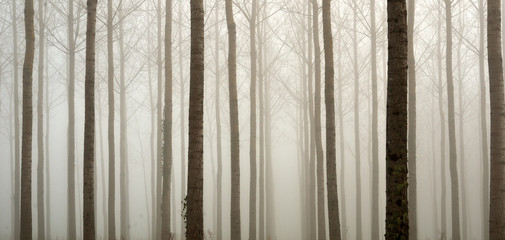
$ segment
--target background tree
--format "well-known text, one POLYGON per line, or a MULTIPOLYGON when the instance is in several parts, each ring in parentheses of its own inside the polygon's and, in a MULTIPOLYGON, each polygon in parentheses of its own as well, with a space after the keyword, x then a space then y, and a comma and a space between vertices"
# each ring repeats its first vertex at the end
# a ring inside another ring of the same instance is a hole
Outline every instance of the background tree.
POLYGON ((37 222, 39 239, 45 239, 45 230, 44 195, 44 131, 43 126, 44 90, 44 54, 45 44, 44 40, 45 38, 44 34, 45 30, 45 18, 44 14, 45 8, 45 4, 43 0, 39 0, 38 4, 39 34, 38 79, 37 122, 37 149, 38 153, 37 176, 37 206, 43 206, 41 207, 37 207, 37 222))

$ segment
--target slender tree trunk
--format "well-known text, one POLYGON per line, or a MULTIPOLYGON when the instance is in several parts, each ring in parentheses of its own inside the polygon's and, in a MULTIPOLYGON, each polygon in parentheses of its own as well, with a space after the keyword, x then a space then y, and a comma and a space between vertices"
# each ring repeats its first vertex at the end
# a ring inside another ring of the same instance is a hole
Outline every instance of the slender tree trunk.
POLYGON ((203 240, 204 235, 203 222, 203 109, 204 87, 204 9, 202 0, 191 0, 191 52, 190 75, 190 88, 189 121, 188 168, 187 205, 186 220, 187 218, 186 235, 187 240, 203 240))
MULTIPOLYGON (((256 98, 257 64, 256 39, 256 20, 258 4, 258 0, 253 0, 252 5, 251 16, 249 20, 250 44, 251 72, 250 99, 250 150, 249 154, 250 160, 250 184, 249 191, 250 189, 249 200, 249 240, 256 240, 256 182, 257 168, 256 163, 257 159, 256 154, 256 142, 257 144, 256 135, 256 98)), ((230 46, 230 51, 232 50, 232 46, 230 46)))
POLYGON ((334 82, 333 49, 333 40, 331 28, 331 0, 323 0, 323 34, 325 58, 325 94, 326 116, 326 147, 327 185, 329 228, 330 240, 341 239, 338 203, 337 187, 336 164, 335 133, 335 122, 334 99, 334 82))
MULTIPOLYGON (((238 110, 236 76, 236 26, 234 22, 232 0, 225 0, 226 12, 226 18, 228 30, 229 51, 228 52, 229 91, 230 116, 231 140, 231 211, 230 227, 231 235, 231 239, 241 239, 240 212, 240 169, 239 146, 239 133, 238 110)), ((255 104, 253 104, 255 97, 255 81, 251 81, 251 86, 251 98, 251 107, 252 115, 251 125, 255 125, 255 104)), ((254 150, 251 148, 251 156, 255 158, 255 143, 254 145, 254 150)), ((251 136, 251 142, 253 142, 252 138, 251 136)))
POLYGON ((370 0, 370 4, 371 8, 370 12, 371 24, 370 23, 371 31, 371 54, 372 74, 371 78, 372 84, 372 194, 372 203, 371 207, 372 215, 372 223, 371 236, 380 236, 379 225, 379 211, 380 207, 379 194, 379 158, 378 135, 378 101, 377 78, 377 40, 375 12, 375 0, 370 0))
POLYGON ((438 95, 439 111, 441 128, 440 137, 441 137, 440 148, 441 160, 440 158, 441 169, 440 167, 441 175, 441 235, 441 239, 446 239, 447 235, 447 211, 446 206, 447 202, 446 197, 446 164, 446 130, 445 125, 446 127, 445 115, 443 105, 443 88, 442 71, 442 67, 441 40, 441 13, 440 8, 438 8, 439 16, 439 20, 437 26, 437 61, 438 95))
MULTIPOLYGON (((181 125, 180 129, 181 153, 181 202, 185 199, 186 193, 186 172, 185 149, 185 114, 184 116, 185 108, 184 103, 185 89, 184 72, 183 65, 183 61, 182 57, 184 53, 182 47, 179 47, 179 60, 180 68, 179 66, 180 89, 180 107, 181 125)), ((182 20, 183 19, 182 12, 182 2, 179 2, 178 17, 179 21, 178 38, 179 46, 182 46, 182 27, 183 29, 182 20)), ((220 235, 223 227, 219 228, 221 218, 219 217, 222 212, 221 207, 222 201, 218 200, 218 239, 220 235)), ((218 162, 218 194, 221 190, 221 182, 222 176, 220 170, 219 166, 220 162, 218 162)), ((184 240, 185 238, 184 230, 185 226, 185 221, 181 221, 181 239, 184 240)))
POLYGON ((68 1, 68 36, 69 61, 68 86, 68 137, 67 141, 68 145, 67 147, 68 151, 67 180, 68 183, 67 188, 67 239, 76 239, 77 237, 76 231, 75 190, 75 99, 75 59, 76 51, 75 47, 74 30, 73 21, 74 23, 74 5, 73 1, 68 1))
POLYGON ((157 112, 157 147, 156 178, 156 195, 155 193, 156 201, 156 222, 156 235, 155 239, 161 239, 162 219, 161 210, 162 194, 162 132, 163 134, 162 125, 162 115, 163 117, 162 108, 162 96, 163 98, 162 87, 163 62, 162 55, 162 31, 161 27, 162 15, 162 9, 161 0, 157 0, 157 11, 156 15, 157 19, 157 82, 157 106, 156 104, 157 112))
MULTIPOLYGON (((341 214, 340 218, 342 222, 341 226, 342 232, 342 239, 347 239, 348 229, 347 222, 345 188, 345 170, 346 172, 345 163, 345 143, 344 132, 343 113, 342 96, 343 92, 342 79, 342 62, 340 57, 339 57, 337 61, 337 66, 338 70, 337 74, 338 84, 338 107, 339 135, 340 151, 341 167, 340 176, 341 208, 341 214)), ((337 41, 337 51, 338 55, 341 56, 342 52, 341 41, 337 41)), ((337 26, 337 35, 340 40, 342 37, 341 32, 341 26, 337 26)), ((340 17, 340 5, 338 4, 338 17, 340 17)))
MULTIPOLYGON (((316 0, 312 0, 312 22, 313 30, 312 34, 314 43, 314 59, 315 77, 314 102, 315 106, 314 113, 315 143, 317 163, 316 175, 317 179, 317 205, 318 227, 318 239, 322 240, 326 239, 325 203, 324 202, 325 197, 324 190, 324 159, 321 135, 321 58, 321 52, 319 38, 319 8, 316 0)), ((309 39, 311 33, 309 31, 309 39)))
POLYGON ((14 204, 13 219, 14 239, 19 239, 20 227, 20 205, 21 201, 20 194, 20 165, 21 161, 20 152, 20 139, 19 132, 20 134, 19 105, 19 83, 18 68, 19 70, 18 49, 17 26, 17 18, 16 1, 12 1, 13 5, 12 12, 13 43, 13 70, 14 80, 13 78, 14 86, 14 144, 14 172, 13 176, 14 186, 14 193, 13 200, 14 204))
MULTIPOLYGON (((51 239, 51 193, 50 169, 49 146, 49 135, 50 131, 49 124, 50 117, 49 100, 49 83, 48 78, 49 80, 48 74, 45 75, 46 82, 45 86, 46 96, 45 106, 46 112, 46 125, 45 146, 45 156, 46 162, 45 166, 46 186, 46 196, 45 200, 46 214, 45 213, 46 219, 46 238, 51 239)), ((50 64, 45 64, 45 72, 48 73, 48 65, 50 64)), ((45 54, 45 62, 48 63, 48 54, 45 54)), ((46 48, 48 45, 46 41, 46 48)), ((47 10, 47 8, 44 9, 47 10)))
POLYGON ((83 240, 92 240, 96 237, 95 233, 94 198, 94 163, 95 151, 94 147, 95 135, 95 103, 94 99, 95 85, 95 40, 96 18, 96 12, 97 0, 88 0, 87 5, 87 20, 86 43, 86 60, 85 83, 85 110, 84 133, 84 155, 83 162, 84 162, 83 177, 83 240))
MULTIPOLYGON (((259 211, 258 218, 259 218, 258 225, 259 223, 258 239, 265 239, 265 143, 265 122, 264 89, 263 66, 263 31, 265 25, 261 24, 258 33, 258 47, 259 51, 258 62, 258 75, 259 97, 259 164, 259 188, 258 186, 259 194, 259 211)), ((302 202, 301 200, 302 207, 305 195, 301 195, 302 202)))
POLYGON ((25 58, 23 66, 23 93, 22 148, 21 184, 21 204, 20 227, 20 239, 24 240, 32 238, 32 208, 31 204, 32 192, 31 176, 32 172, 32 131, 33 117, 32 94, 33 68, 35 45, 34 20, 34 13, 33 0, 25 0, 25 33, 26 47, 25 58))
POLYGON ((388 0, 387 6, 388 26, 388 79, 387 102, 386 133, 386 196, 387 200, 386 211, 386 239, 409 239, 409 233, 408 204, 407 194, 408 182, 407 177, 408 173, 407 138, 407 103, 408 99, 407 94, 407 67, 408 69, 407 58, 408 53, 407 46, 407 12, 405 0, 397 1, 388 0))
POLYGON ((217 202, 216 210, 217 214, 217 219, 216 228, 217 226, 216 237, 218 239, 223 239, 222 232, 222 171, 222 154, 221 127, 220 92, 220 73, 219 40, 220 33, 219 22, 219 8, 220 10, 219 0, 216 0, 215 21, 216 19, 215 28, 215 72, 216 76, 215 87, 215 104, 216 102, 215 108, 216 112, 217 146, 217 196, 216 200, 217 202))
POLYGON ((456 140, 455 133, 455 122, 454 99, 454 89, 452 69, 453 69, 452 64, 452 5, 450 0, 445 0, 446 18, 446 73, 447 83, 448 105, 448 116, 449 138, 450 170, 451 188, 452 230, 452 239, 456 240, 460 239, 460 228, 459 205, 459 190, 457 166, 456 140))
POLYGON ((43 0, 39 0, 38 5, 39 33, 38 78, 37 123, 37 148, 38 152, 37 177, 37 216, 38 236, 41 240, 45 239, 45 228, 44 195, 44 128, 43 120, 44 94, 44 50, 45 45, 44 41, 45 23, 44 8, 45 4, 43 0))
POLYGON ((486 105, 487 96, 484 65, 485 63, 485 51, 484 47, 485 41, 485 15, 484 0, 479 0, 478 4, 479 20, 479 78, 480 92, 479 96, 480 104, 480 123, 482 163, 482 204, 481 208, 482 214, 482 239, 486 240, 489 239, 489 181, 490 177, 489 172, 489 155, 488 138, 487 115, 487 103, 486 105))
POLYGON ((363 239, 362 221, 362 217, 361 182, 361 165, 360 134, 359 95, 359 82, 360 80, 359 76, 358 61, 358 43, 357 34, 358 8, 357 4, 355 0, 353 7, 353 64, 354 86, 354 131, 356 167, 355 169, 356 185, 356 239, 363 239))
POLYGON ((489 239, 499 239, 505 237, 505 178, 503 174, 505 171, 505 106, 502 59, 502 54, 500 34, 501 32, 500 20, 501 16, 499 0, 488 0, 487 38, 488 40, 488 59, 490 86, 491 126, 491 147, 490 198, 490 205, 489 226, 489 239))
POLYGON ((162 162, 163 170, 163 180, 162 203, 162 239, 171 239, 171 234, 170 204, 171 198, 170 191, 171 183, 172 161, 172 91, 173 93, 172 84, 172 0, 166 0, 165 36, 165 93, 165 100, 163 126, 163 164, 162 162))
MULTIPOLYGON (((271 125, 271 111, 270 96, 269 92, 270 90, 270 86, 267 73, 269 72, 264 70, 265 104, 265 151, 266 163, 265 168, 266 178, 265 182, 266 198, 266 229, 267 239, 273 240, 277 239, 276 235, 275 198, 275 183, 273 180, 273 172, 272 149, 272 139, 271 134, 272 130, 271 125)), ((263 54, 265 66, 269 66, 267 56, 267 54, 263 54)), ((268 50, 268 46, 264 45, 265 49, 263 50, 268 50)))
MULTIPOLYGON (((102 221, 103 227, 103 236, 105 239, 108 235, 108 226, 107 205, 108 207, 107 199, 108 201, 106 184, 105 165, 104 149, 103 136, 103 126, 102 122, 103 118, 102 111, 102 96, 101 91, 97 91, 98 105, 98 119, 99 137, 100 145, 100 154, 101 176, 102 182, 100 183, 102 191, 102 211, 103 223, 102 221)), ((98 215, 98 207, 96 207, 97 213, 98 215)), ((48 141, 45 142, 48 144, 48 141)), ((98 191, 98 188, 95 190, 98 191)), ((49 133, 49 128, 48 131, 49 133)))
POLYGON ((416 240, 418 236, 417 231, 417 189, 416 144, 416 114, 416 70, 415 72, 416 65, 414 51, 414 40, 415 18, 415 0, 408 0, 408 25, 407 29, 408 41, 408 105, 408 170, 408 186, 409 235, 409 239, 416 240))

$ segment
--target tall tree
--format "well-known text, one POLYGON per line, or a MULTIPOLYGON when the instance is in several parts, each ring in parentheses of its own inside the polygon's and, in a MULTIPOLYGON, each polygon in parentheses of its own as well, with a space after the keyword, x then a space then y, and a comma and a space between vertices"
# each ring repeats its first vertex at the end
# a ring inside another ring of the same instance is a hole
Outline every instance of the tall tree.
POLYGON ((162 239, 171 239, 171 222, 170 215, 171 211, 170 207, 171 197, 170 193, 172 165, 172 91, 173 93, 172 84, 172 0, 166 0, 165 37, 164 45, 165 49, 165 100, 163 126, 163 170, 162 211, 162 239))
POLYGON ((20 167, 21 163, 20 152, 20 139, 19 132, 20 134, 19 117, 19 88, 18 84, 19 74, 18 68, 19 69, 18 51, 17 26, 17 4, 16 6, 17 1, 12 1, 13 6, 12 11, 12 18, 13 40, 13 70, 14 80, 13 78, 14 86, 14 105, 14 164, 14 172, 13 176, 14 180, 13 213, 13 217, 14 225, 13 229, 14 234, 13 235, 15 239, 19 239, 20 227, 20 205, 21 201, 20 194, 20 167))
MULTIPOLYGON (((250 47, 251 69, 250 98, 250 150, 249 154, 250 162, 250 184, 249 191, 250 189, 249 200, 249 240, 256 240, 256 178, 257 172, 256 159, 257 161, 256 152, 256 145, 257 141, 256 137, 257 133, 256 124, 256 98, 257 64, 256 37, 256 26, 257 16, 258 0, 252 0, 252 8, 249 20, 250 47)), ((231 46, 231 41, 229 47, 230 53, 232 50, 236 52, 236 36, 233 36, 233 40, 235 46, 231 46)), ((235 63, 228 62, 230 64, 234 64, 234 66, 229 65, 229 69, 233 67, 236 75, 236 61, 236 59, 228 59, 229 61, 233 60, 235 63)), ((235 27, 231 32, 229 29, 229 34, 236 34, 235 27)), ((226 21, 231 24, 230 20, 234 20, 231 13, 230 19, 226 21)), ((230 72, 230 89, 231 87, 231 74, 230 72)), ((235 58, 236 53, 233 53, 233 57, 235 58)), ((234 83, 236 86, 236 77, 235 78, 234 83)), ((231 40, 232 36, 229 35, 229 39, 231 40)))
MULTIPOLYGON (((180 112, 181 124, 180 131, 181 153, 181 202, 185 198, 186 194, 186 171, 185 150, 185 116, 184 111, 185 113, 184 95, 185 97, 185 81, 183 63, 182 57, 184 53, 183 54, 182 42, 183 44, 182 35, 183 22, 182 21, 183 17, 182 6, 182 2, 179 2, 178 16, 179 22, 178 34, 179 50, 178 59, 179 57, 179 67, 180 89, 180 112)), ((185 239, 184 232, 185 225, 184 221, 181 221, 181 239, 184 240, 185 239)), ((223 213, 219 209, 221 202, 218 201, 218 216, 223 213)), ((219 240, 219 232, 222 230, 218 227, 218 234, 217 236, 219 240)), ((219 176, 218 178, 218 189, 220 189, 219 176)), ((219 227, 219 216, 218 218, 218 225, 219 227)), ((219 168, 219 162, 218 160, 218 170, 219 168)))
POLYGON ((259 52, 258 61, 258 84, 259 92, 258 90, 259 98, 259 182, 259 188, 258 186, 259 194, 258 198, 259 202, 258 217, 259 218, 258 223, 259 224, 258 231, 258 239, 265 239, 265 143, 264 145, 265 139, 265 112, 264 95, 263 60, 263 56, 264 50, 263 48, 264 24, 259 23, 258 32, 258 48, 259 52))
POLYGON ((222 150, 221 127, 221 121, 220 98, 220 68, 219 45, 219 38, 220 34, 219 21, 219 11, 220 7, 219 4, 220 0, 216 0, 215 21, 215 72, 216 76, 215 87, 215 100, 216 122, 217 158, 217 181, 216 192, 217 196, 216 200, 217 204, 216 209, 217 214, 216 225, 217 230, 216 233, 216 239, 222 239, 222 150))
POLYGON ((370 0, 370 14, 371 22, 370 20, 371 36, 371 74, 372 96, 372 185, 372 201, 371 205, 372 217, 371 236, 379 236, 380 233, 379 228, 379 211, 380 207, 379 194, 379 158, 378 135, 378 101, 377 78, 377 37, 375 13, 375 0, 370 0))
POLYGON ((21 185, 21 202, 20 225, 20 240, 32 239, 32 208, 31 204, 32 190, 31 178, 32 170, 32 127, 33 117, 32 94, 33 68, 35 45, 34 20, 34 13, 33 0, 25 0, 25 33, 26 47, 25 58, 23 66, 23 103, 22 132, 21 185))
POLYGON ((203 240, 204 235, 203 224, 203 109, 204 87, 204 13, 203 0, 191 0, 191 45, 190 80, 189 113, 189 121, 188 168, 187 205, 186 220, 187 218, 186 233, 187 240, 203 240))
POLYGON ((39 33, 38 78, 37 123, 37 148, 38 152, 37 177, 37 214, 38 220, 37 222, 39 239, 45 239, 45 228, 44 195, 44 128, 43 122, 44 100, 44 50, 45 45, 44 41, 45 27, 45 18, 44 13, 45 3, 43 0, 39 0, 38 5, 39 33))
POLYGON ((357 0, 353 0, 353 5, 353 64, 354 86, 354 141, 356 165, 355 169, 356 187, 356 239, 363 239, 362 218, 361 181, 361 164, 360 135, 359 94, 360 91, 359 86, 360 76, 359 78, 358 53, 357 25, 358 19, 358 11, 357 0))
POLYGON ((386 239, 409 239, 409 233, 408 204, 407 193, 408 184, 407 177, 408 173, 407 138, 407 65, 407 12, 405 0, 388 0, 387 4, 388 40, 388 76, 386 130, 386 196, 387 200, 386 211, 386 239))
POLYGON ((161 239, 162 219, 161 211, 162 193, 162 132, 162 104, 163 106, 162 97, 162 79, 163 69, 162 46, 162 9, 161 0, 158 0, 156 9, 157 27, 157 49, 156 47, 157 55, 156 61, 157 67, 157 101, 156 105, 157 115, 157 145, 156 170, 155 176, 156 180, 156 190, 153 196, 157 200, 155 205, 156 209, 153 213, 156 217, 152 227, 156 226, 155 229, 156 239, 161 239))
POLYGON ((67 32, 69 61, 68 64, 68 111, 67 156, 68 160, 67 167, 67 239, 77 239, 76 231, 75 188, 75 59, 76 51, 74 35, 74 1, 68 1, 68 14, 67 18, 68 26, 67 32))
POLYGON ((317 0, 311 0, 312 6, 312 28, 313 32, 308 34, 313 34, 314 50, 314 66, 315 70, 314 85, 314 122, 315 142, 316 158, 317 164, 316 170, 317 172, 316 176, 317 188, 317 205, 318 227, 318 239, 322 240, 326 239, 325 205, 324 202, 324 159, 321 135, 321 58, 321 52, 319 38, 319 9, 317 0))
POLYGON ((94 181, 95 135, 95 102, 94 98, 95 88, 95 45, 96 23, 96 14, 97 0, 87 0, 87 19, 86 42, 86 56, 85 79, 85 110, 84 131, 83 184, 83 240, 92 240, 96 237, 95 233, 94 190, 94 181))
POLYGON ((409 238, 415 240, 417 239, 417 198, 416 151, 416 94, 416 80, 415 63, 414 46, 415 4, 415 0, 408 0, 408 25, 407 29, 408 45, 408 121, 408 178, 408 186, 409 230, 409 238))
POLYGON ((460 239, 459 194, 459 190, 457 166, 456 140, 455 133, 455 120, 454 97, 454 88, 452 66, 452 0, 445 0, 446 18, 446 70, 448 102, 449 150, 449 167, 451 183, 451 192, 452 234, 452 239, 460 239))
POLYGON ((487 95, 485 77, 485 51, 484 47, 485 41, 485 15, 484 0, 479 0, 478 4, 479 20, 479 87, 480 92, 479 96, 480 106, 480 115, 479 119, 480 123, 481 146, 482 176, 482 204, 481 208, 482 214, 482 225, 484 230, 482 232, 482 239, 489 239, 489 221, 489 183, 490 179, 489 172, 489 157, 488 136, 487 103, 486 105, 487 95))
MULTIPOLYGON (((231 239, 241 239, 240 212, 240 169, 239 146, 239 133, 238 110, 236 75, 236 27, 233 15, 233 6, 231 0, 225 0, 226 14, 226 18, 228 30, 228 35, 229 49, 228 53, 229 93, 230 121, 231 135, 230 139, 231 147, 230 145, 231 153, 231 216, 230 223, 231 239)), ((255 96, 255 92, 251 91, 251 97, 255 96)), ((255 152, 254 154, 254 160, 255 158, 255 152)))
POLYGON ((489 225, 489 239, 499 239, 505 237, 505 177, 503 174, 505 171, 505 104, 503 76, 501 40, 500 36, 501 32, 500 19, 501 17, 500 0, 488 0, 487 36, 488 40, 488 62, 490 85, 491 135, 490 170, 490 204, 489 225))
POLYGON ((108 0, 107 3, 107 69, 108 101, 108 168, 109 166, 108 186, 108 239, 116 239, 115 213, 115 155, 114 122, 114 72, 113 37, 113 17, 112 0, 108 0))
POLYGON ((334 99, 334 77, 333 44, 333 38, 331 28, 331 0, 323 0, 322 4, 323 14, 323 35, 325 58, 325 94, 326 116, 326 152, 327 187, 328 209, 329 228, 330 240, 340 239, 341 237, 339 216, 337 187, 336 164, 335 133, 335 122, 334 99))

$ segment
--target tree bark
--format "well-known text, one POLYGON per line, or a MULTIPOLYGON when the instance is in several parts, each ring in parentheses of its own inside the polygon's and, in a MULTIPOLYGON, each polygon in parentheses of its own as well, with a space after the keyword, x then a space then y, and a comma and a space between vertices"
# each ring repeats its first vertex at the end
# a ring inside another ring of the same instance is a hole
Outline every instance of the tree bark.
POLYGON ((21 176, 21 202, 20 225, 20 240, 32 239, 32 205, 31 207, 32 189, 31 179, 32 171, 32 131, 33 117, 32 94, 33 68, 35 45, 34 20, 34 13, 33 0, 25 0, 25 33, 26 47, 25 58, 23 66, 23 102, 22 125, 22 141, 21 176))
POLYGON ((189 240, 203 240, 204 235, 203 224, 203 109, 204 87, 204 13, 203 0, 191 0, 191 52, 190 75, 190 89, 189 122, 188 167, 187 208, 186 217, 187 221, 186 232, 186 238, 189 240))
POLYGON ((172 91, 173 93, 172 84, 172 0, 166 0, 165 36, 165 93, 165 100, 163 126, 163 180, 162 203, 162 239, 171 239, 171 221, 170 217, 171 211, 170 207, 171 197, 170 193, 172 165, 172 91))
MULTIPOLYGON (((250 184, 249 191, 250 189, 249 200, 249 240, 256 240, 256 182, 257 168, 256 163, 257 159, 256 154, 256 145, 257 141, 256 136, 256 98, 257 64, 256 39, 256 28, 258 0, 253 0, 252 5, 251 16, 249 20, 250 44, 251 72, 250 97, 250 150, 249 154, 250 160, 250 184)), ((234 51, 236 51, 236 47, 234 47, 234 51)), ((232 50, 230 45, 230 51, 232 50)))
MULTIPOLYGON (((258 62, 258 75, 259 97, 259 188, 258 186, 259 194, 259 209, 258 218, 259 218, 258 225, 259 223, 258 232, 258 239, 265 239, 265 143, 265 115, 264 92, 263 63, 263 35, 264 25, 260 24, 261 28, 258 28, 258 46, 259 51, 258 62)), ((304 198, 304 195, 300 197, 304 198)))
POLYGON ((86 43, 86 57, 85 80, 85 110, 84 133, 84 155, 83 160, 84 164, 83 175, 83 240, 92 240, 96 237, 95 233, 94 198, 94 171, 95 143, 95 103, 94 99, 95 85, 95 40, 96 18, 96 12, 97 0, 88 0, 87 5, 87 20, 86 43))
POLYGON ((371 63, 372 67, 371 71, 372 99, 372 194, 372 201, 371 205, 372 217, 372 223, 371 236, 380 236, 379 225, 379 211, 380 207, 379 194, 379 158, 378 135, 378 101, 377 78, 377 38, 375 12, 375 0, 370 0, 371 36, 371 63))
POLYGON ((408 195, 409 227, 409 238, 413 240, 417 240, 417 189, 416 144, 416 124, 417 126, 416 117, 417 116, 416 109, 416 70, 415 72, 416 65, 414 51, 414 40, 415 18, 415 0, 408 0, 408 25, 407 29, 408 41, 408 113, 408 170, 408 195))
POLYGON ((162 31, 161 27, 162 23, 162 9, 161 0, 158 0, 156 13, 157 21, 157 61, 156 59, 157 67, 157 102, 156 106, 157 112, 157 146, 156 169, 156 191, 155 195, 156 201, 156 210, 152 215, 156 214, 156 219, 155 223, 156 227, 155 235, 155 239, 161 239, 162 221, 161 209, 162 195, 162 135, 163 131, 162 126, 162 115, 163 117, 162 108, 163 103, 162 100, 163 98, 162 87, 163 61, 162 56, 162 31))
POLYGON ((45 45, 44 41, 45 23, 44 9, 45 5, 44 0, 39 0, 38 5, 39 33, 38 78, 37 123, 37 148, 38 152, 37 177, 37 200, 38 236, 41 240, 45 239, 45 230, 44 193, 44 134, 44 123, 43 119, 44 105, 44 49, 45 45))
POLYGON ((388 79, 387 102, 386 131, 386 196, 387 200, 386 211, 386 239, 409 239, 409 233, 408 204, 407 194, 408 182, 407 177, 408 173, 407 138, 407 65, 407 16, 406 1, 402 0, 398 1, 388 0, 387 6, 388 26, 388 79))
POLYGON ((326 147, 327 151, 326 155, 327 167, 327 184, 329 231, 331 240, 341 239, 339 216, 337 188, 336 163, 335 132, 334 90, 333 42, 331 27, 331 0, 323 0, 323 34, 325 58, 325 94, 326 116, 326 147))
POLYGON ((489 239, 499 239, 505 237, 505 177, 502 172, 505 172, 505 106, 501 42, 500 34, 501 30, 500 22, 501 14, 499 0, 488 0, 487 38, 488 40, 488 61, 490 85, 491 133, 491 146, 490 199, 490 204, 489 225, 489 239))

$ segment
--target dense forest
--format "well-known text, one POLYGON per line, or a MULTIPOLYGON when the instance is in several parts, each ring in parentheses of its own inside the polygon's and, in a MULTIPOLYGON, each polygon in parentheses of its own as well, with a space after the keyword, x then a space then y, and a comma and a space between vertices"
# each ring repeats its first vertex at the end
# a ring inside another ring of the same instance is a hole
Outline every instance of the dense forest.
POLYGON ((188 1, 158 0, 0 0, 0 239, 186 239, 190 240, 377 239, 505 239, 505 93, 503 76, 504 0, 384 0, 192 0, 188 1))

